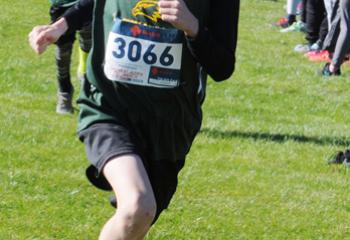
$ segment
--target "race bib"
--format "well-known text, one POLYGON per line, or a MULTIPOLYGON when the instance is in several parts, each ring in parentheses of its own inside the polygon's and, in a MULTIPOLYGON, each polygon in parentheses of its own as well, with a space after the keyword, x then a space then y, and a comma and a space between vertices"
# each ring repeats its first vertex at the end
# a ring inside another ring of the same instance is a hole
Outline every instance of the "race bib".
POLYGON ((183 37, 182 32, 176 29, 169 29, 157 28, 116 19, 115 23, 112 30, 109 35, 105 56, 104 72, 108 80, 149 87, 168 88, 173 88, 179 86, 180 82, 180 72, 183 46, 182 41, 183 37))

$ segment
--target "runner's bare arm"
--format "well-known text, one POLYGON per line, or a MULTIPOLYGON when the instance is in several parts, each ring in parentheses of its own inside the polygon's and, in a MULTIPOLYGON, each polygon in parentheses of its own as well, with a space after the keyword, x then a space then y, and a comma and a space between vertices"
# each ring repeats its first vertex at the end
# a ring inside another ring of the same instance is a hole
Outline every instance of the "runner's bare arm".
POLYGON ((38 26, 34 27, 32 31, 29 34, 29 42, 31 46, 36 53, 41 54, 46 50, 47 46, 57 41, 60 36, 65 33, 68 29, 73 30, 77 30, 81 28, 86 22, 91 22, 92 18, 92 14, 94 2, 93 0, 80 0, 73 6, 56 22, 50 25, 46 25, 38 26))
POLYGON ((38 54, 42 54, 46 49, 48 45, 55 43, 59 38, 61 36, 67 31, 68 27, 66 20, 63 17, 56 22, 50 25, 43 25, 34 27, 32 31, 30 32, 28 36, 30 45, 34 51, 38 54))
POLYGON ((183 31, 188 37, 193 38, 197 36, 199 28, 199 24, 198 20, 189 10, 183 0, 159 0, 159 6, 162 20, 171 24, 175 27, 183 31))

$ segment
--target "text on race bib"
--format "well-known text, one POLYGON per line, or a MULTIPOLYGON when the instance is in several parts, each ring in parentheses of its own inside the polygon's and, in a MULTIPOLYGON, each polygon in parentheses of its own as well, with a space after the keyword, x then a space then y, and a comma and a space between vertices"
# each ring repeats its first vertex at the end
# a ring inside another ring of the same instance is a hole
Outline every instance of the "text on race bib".
POLYGON ((109 35, 106 49, 104 70, 106 77, 110 80, 125 83, 151 87, 168 88, 173 88, 179 86, 183 44, 182 43, 183 36, 181 32, 175 29, 163 29, 151 27, 123 21, 117 19, 113 28, 109 35))

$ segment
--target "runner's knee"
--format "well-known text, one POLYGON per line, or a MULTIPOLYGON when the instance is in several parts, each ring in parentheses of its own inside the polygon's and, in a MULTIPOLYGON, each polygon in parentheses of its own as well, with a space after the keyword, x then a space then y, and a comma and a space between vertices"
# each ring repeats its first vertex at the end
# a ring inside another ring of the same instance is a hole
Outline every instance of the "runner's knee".
POLYGON ((150 225, 152 222, 156 214, 156 203, 153 197, 148 196, 144 194, 136 194, 136 196, 132 196, 127 203, 120 203, 120 205, 118 201, 118 210, 127 221, 134 225, 150 225))

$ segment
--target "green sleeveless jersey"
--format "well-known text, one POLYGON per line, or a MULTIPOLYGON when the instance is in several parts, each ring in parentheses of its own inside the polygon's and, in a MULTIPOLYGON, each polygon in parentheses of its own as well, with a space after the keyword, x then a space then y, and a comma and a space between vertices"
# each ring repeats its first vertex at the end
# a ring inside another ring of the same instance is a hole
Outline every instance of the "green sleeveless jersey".
POLYGON ((77 2, 79 1, 77 0, 50 0, 51 4, 52 5, 58 7, 68 7, 73 5, 77 2))
MULTIPOLYGON (((206 78, 206 74, 202 74, 199 65, 189 51, 184 34, 161 20, 157 0, 96 0, 94 5, 93 26, 93 46, 88 59, 87 79, 83 84, 78 102, 81 110, 78 125, 78 132, 95 123, 102 122, 124 122, 128 123, 130 119, 145 118, 153 119, 160 118, 180 126, 179 132, 190 145, 195 134, 199 129, 202 117, 201 112, 201 103, 203 99, 198 94, 199 89, 204 87, 205 81, 200 81, 206 78)), ((209 11, 209 0, 185 0, 188 7, 199 21, 201 26, 205 26, 209 11)))

